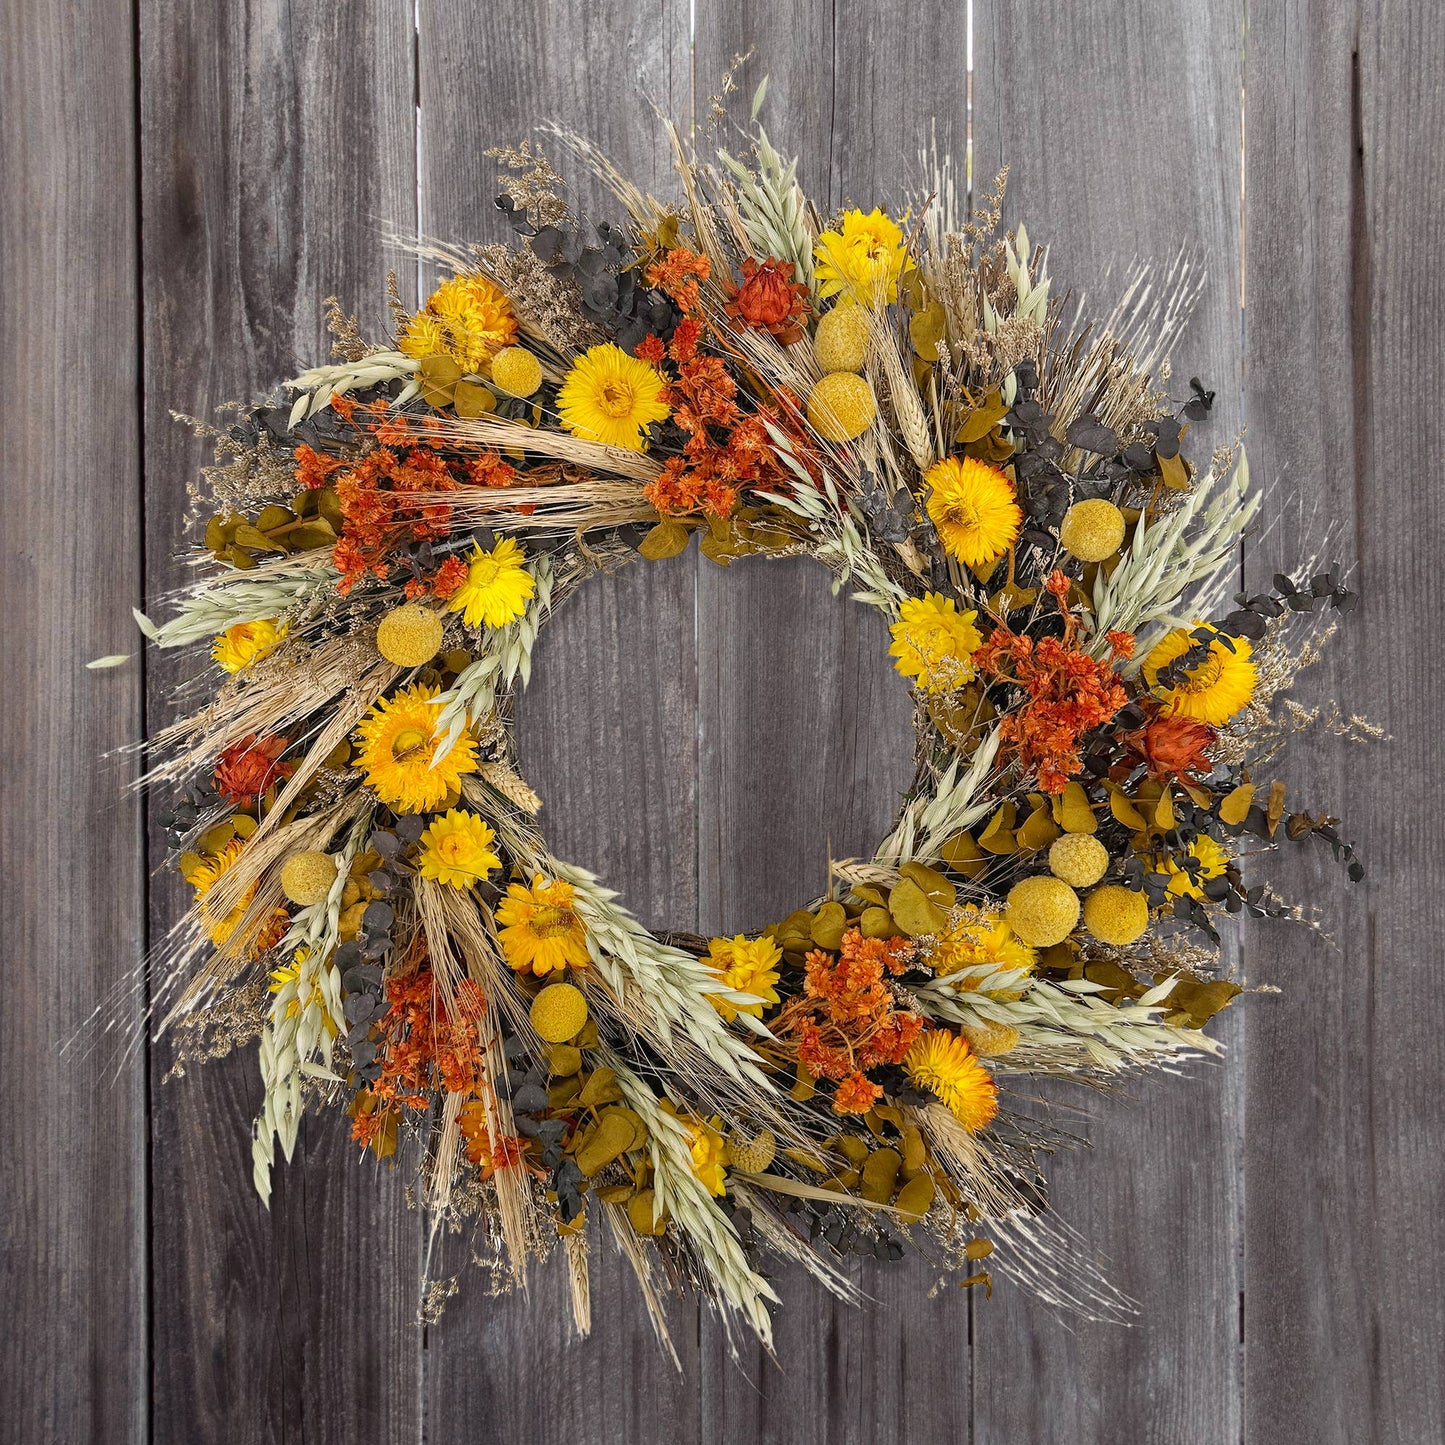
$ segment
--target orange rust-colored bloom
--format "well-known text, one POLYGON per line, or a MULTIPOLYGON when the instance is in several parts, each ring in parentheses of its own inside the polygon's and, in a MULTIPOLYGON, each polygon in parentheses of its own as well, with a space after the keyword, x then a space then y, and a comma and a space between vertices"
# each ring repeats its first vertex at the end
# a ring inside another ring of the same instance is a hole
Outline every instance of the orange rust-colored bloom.
POLYGON ((1207 753, 1217 738, 1215 728, 1183 713, 1156 718, 1141 729, 1127 735, 1127 740, 1143 755, 1150 775, 1156 777, 1174 776, 1187 780, 1207 775, 1213 766, 1207 753))
POLYGON ((647 283, 664 291, 686 315, 699 310, 701 302, 699 284, 710 278, 710 262, 707 257, 683 247, 676 247, 667 251, 663 258, 647 267, 646 275, 647 283))
POLYGON ((727 315, 749 327, 770 332, 781 344, 790 345, 802 338, 809 312, 807 287, 795 281, 795 264, 769 257, 760 262, 750 255, 742 263, 742 281, 725 306, 727 315))
POLYGON ((882 1099, 884 1091, 881 1086, 871 1081, 863 1073, 855 1072, 848 1075, 838 1083, 833 1102, 834 1111, 841 1115, 868 1113, 873 1106, 882 1099))
POLYGON ((837 1082, 833 1103, 834 1113, 864 1113, 882 1097, 883 1089, 866 1075, 882 1065, 900 1063, 923 1027, 924 1019, 912 1011, 898 1008, 887 978, 904 972, 913 947, 906 939, 867 939, 855 928, 844 934, 838 954, 816 949, 806 955, 804 994, 783 1008, 772 1025, 775 1035, 789 1042, 797 1058, 816 1077, 837 1082))
POLYGON ((214 769, 213 782, 217 791, 226 801, 241 809, 249 809, 273 784, 288 778, 294 770, 293 765, 278 761, 290 742, 286 737, 270 737, 258 740, 255 734, 249 734, 222 752, 214 769))

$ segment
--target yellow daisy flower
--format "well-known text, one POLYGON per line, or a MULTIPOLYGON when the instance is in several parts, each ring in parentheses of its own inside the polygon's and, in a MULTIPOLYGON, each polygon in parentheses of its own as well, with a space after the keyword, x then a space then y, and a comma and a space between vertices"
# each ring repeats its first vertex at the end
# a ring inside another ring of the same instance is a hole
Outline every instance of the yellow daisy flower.
POLYGON ((715 1115, 708 1121, 692 1121, 689 1128, 690 1156, 693 1173, 712 1195, 719 1196, 725 1192, 726 1145, 722 1132, 720 1116, 715 1115))
POLYGON ((763 936, 751 940, 740 934, 732 938, 713 938, 709 945, 709 964, 714 974, 729 988, 757 996, 765 1002, 740 1006, 714 995, 709 995, 710 1000, 725 1020, 731 1022, 739 1012, 761 1018, 765 1005, 774 1005, 780 1001, 775 986, 779 980, 778 966, 782 951, 771 937, 763 936))
POLYGON ((524 614, 528 600, 535 594, 535 578, 524 566, 525 552, 513 538, 501 538, 490 552, 476 544, 470 558, 468 579, 449 600, 448 611, 463 613, 463 620, 468 627, 500 628, 524 614))
POLYGON ((569 431, 581 438, 635 451, 647 449, 647 428, 669 416, 669 406, 660 399, 665 384, 662 376, 653 366, 610 343, 594 346, 577 359, 558 394, 558 409, 562 421, 569 431))
POLYGON ((889 628, 893 641, 888 654, 895 659, 895 668, 902 676, 915 679, 917 687, 930 694, 942 693, 970 681, 976 673, 970 657, 984 640, 974 625, 977 612, 958 613, 954 600, 937 593, 929 593, 920 598, 907 598, 900 607, 900 620, 889 628))
POLYGON ((1256 665, 1251 661, 1252 645, 1244 638, 1231 639, 1233 645, 1217 639, 1211 642, 1205 659, 1188 669, 1183 680, 1173 686, 1158 686, 1158 674, 1196 645, 1190 629, 1179 628, 1170 632, 1152 648, 1141 668, 1147 684, 1166 702, 1168 715, 1183 714, 1215 727, 1224 724, 1250 702, 1256 683, 1256 665))
POLYGON ((245 891, 236 906, 224 915, 216 914, 206 903, 206 897, 219 880, 234 864, 240 855, 243 845, 242 840, 233 837, 216 856, 199 859, 184 870, 182 876, 195 889, 200 920, 213 944, 220 946, 228 940, 239 925, 257 890, 257 883, 253 882, 245 891))
POLYGON ((839 231, 823 230, 815 246, 815 276, 820 297, 843 293, 865 305, 893 303, 897 300, 898 282, 908 258, 902 230, 890 217, 877 208, 866 214, 854 209, 844 213, 839 231))
POLYGON ((529 970, 539 976, 570 967, 582 967, 589 963, 585 926, 574 907, 574 889, 561 879, 547 884, 538 874, 530 887, 517 883, 511 884, 496 910, 499 940, 508 965, 520 973, 529 970))
POLYGON ((488 278, 474 273, 456 276, 441 283, 422 309, 409 323, 397 345, 404 354, 419 360, 440 353, 448 354, 465 373, 478 374, 497 351, 512 343, 517 333, 517 323, 505 293, 488 278))
POLYGON ((1167 890, 1168 894, 1175 897, 1187 896, 1199 900, 1204 898, 1203 884, 1209 880, 1224 874, 1229 861, 1229 854, 1216 840, 1201 833, 1191 844, 1188 850, 1188 857, 1197 863, 1193 877, 1171 857, 1166 859, 1158 871, 1170 875, 1167 890))
POLYGON ((260 620, 235 625, 216 637, 211 652, 213 659, 227 672, 233 674, 268 655, 285 637, 287 629, 276 625, 275 620, 260 620))
POLYGON ((435 727, 443 705, 434 701, 438 688, 419 685, 402 690, 376 704, 357 729, 362 745, 356 764, 381 801, 400 813, 419 813, 438 809, 451 793, 459 791, 461 776, 477 771, 476 744, 465 732, 434 768, 431 762, 436 749, 435 727))
POLYGON ((443 816, 434 820, 421 836, 420 872, 425 878, 460 889, 467 888, 484 879, 501 864, 500 858, 494 850, 495 832, 479 815, 466 810, 452 809, 443 816))
POLYGON ((994 1119, 998 1109, 997 1088, 987 1069, 981 1064, 963 1039, 944 1029, 930 1029, 921 1034, 905 1058, 903 1066, 910 1079, 939 1098, 970 1133, 977 1132, 994 1119))
POLYGON ((973 457, 942 459, 927 470, 924 480, 931 489, 925 506, 946 551, 965 566, 978 567, 994 561, 1012 546, 1018 537, 1022 519, 1012 483, 1001 471, 973 457))

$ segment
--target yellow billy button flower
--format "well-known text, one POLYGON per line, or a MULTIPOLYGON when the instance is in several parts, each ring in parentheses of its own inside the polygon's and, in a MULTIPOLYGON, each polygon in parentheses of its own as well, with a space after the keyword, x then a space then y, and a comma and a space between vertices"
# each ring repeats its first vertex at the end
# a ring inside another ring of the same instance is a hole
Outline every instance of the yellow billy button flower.
MULTIPOLYGON (((1185 715, 1216 727, 1224 724, 1249 703, 1255 689, 1256 673, 1251 644, 1243 638, 1211 639, 1205 657, 1187 669, 1182 680, 1166 686, 1159 683, 1159 674, 1197 645, 1189 629, 1173 629, 1151 649, 1141 668, 1147 684, 1166 702, 1168 715, 1185 715)), ((1216 633, 1212 625, 1204 630, 1216 633)))
POLYGON ((575 908, 575 890, 562 879, 548 883, 538 874, 530 887, 514 882, 496 908, 498 938, 508 965, 518 972, 530 971, 539 976, 571 967, 582 967, 589 963, 585 926, 575 908))
POLYGON ((465 732, 434 768, 432 762, 437 746, 435 728, 443 706, 435 700, 438 688, 420 685, 398 691, 395 695, 376 704, 357 729, 362 744, 355 763, 382 802, 403 814, 437 810, 451 794, 459 791, 461 776, 477 771, 476 744, 465 732))
POLYGON ((809 424, 824 440, 835 443, 851 441, 862 435, 873 423, 877 416, 877 403, 869 383, 862 375, 840 371, 827 374, 816 383, 809 396, 806 411, 809 424))
POLYGON ((733 1004, 715 994, 709 994, 710 1001, 726 1021, 731 1022, 740 1012, 760 1018, 765 1004, 771 1006, 780 1002, 775 986, 779 980, 778 966, 782 951, 772 938, 763 936, 751 940, 740 934, 732 938, 713 938, 709 946, 709 964, 713 972, 728 988, 757 996, 762 1002, 746 1005, 733 1004))
POLYGON ((468 578, 448 602, 448 611, 462 612, 467 627, 499 628, 523 615, 528 601, 535 593, 536 581, 524 565, 525 553, 515 540, 509 537, 500 539, 489 552, 477 544, 469 560, 468 578))
POLYGON ((1005 904, 1005 921, 1020 939, 1035 948, 1052 946, 1066 938, 1078 922, 1080 911, 1080 900, 1072 888, 1060 879, 1051 875, 1036 875, 1021 880, 1010 889, 1005 904))
POLYGON ((819 296, 828 297, 842 293, 862 305, 891 304, 897 300, 899 280, 908 257, 903 232, 894 220, 877 208, 866 214, 856 209, 843 212, 839 231, 823 230, 815 244, 815 274, 819 296))
POLYGON ((282 640, 286 634, 286 628, 277 626, 274 620, 261 620, 235 625, 217 636, 212 647, 212 657, 226 672, 234 674, 269 654, 282 640))
POLYGON ((512 346, 503 349, 492 359, 491 378, 496 388, 508 395, 518 398, 531 397, 542 384, 543 375, 540 363, 534 355, 523 347, 512 346))
POLYGON ((1101 942, 1114 946, 1125 946, 1136 941, 1147 930, 1149 919, 1148 901, 1144 894, 1117 884, 1106 884, 1090 893, 1083 906, 1084 925, 1091 935, 1101 942))
POLYGON ((443 625, 435 610, 416 602, 408 602, 392 610, 383 617, 378 627, 376 641, 377 651, 386 660, 401 667, 416 667, 430 661, 440 648, 443 638, 443 625))
POLYGON ((966 684, 976 675, 971 655, 982 643, 982 637, 974 625, 975 610, 960 614, 953 599, 937 593, 928 593, 920 598, 907 598, 900 607, 900 619, 889 628, 893 641, 888 654, 895 659, 895 668, 902 676, 914 679, 921 690, 932 695, 966 684))
POLYGON ((431 823, 421 836, 420 870, 423 877, 459 889, 464 889, 484 880, 502 861, 493 849, 495 838, 494 830, 478 815, 467 810, 453 809, 431 823))
POLYGON ((661 374, 652 366, 609 342, 592 347, 577 359, 558 394, 558 411, 564 427, 580 438, 634 451, 646 450, 649 426, 669 416, 669 406, 661 398, 665 383, 661 374))
POLYGON ((1002 472, 973 457, 942 459, 927 470, 924 479, 930 489, 925 506, 946 551, 965 566, 976 567, 993 562, 1012 546, 1018 537, 1023 515, 1016 501, 1013 485, 1002 472))
POLYGON ((979 1131, 992 1121, 998 1110, 997 1088, 989 1072, 978 1060, 965 1040, 945 1029, 929 1029, 921 1034, 904 1059, 904 1070, 912 1081, 935 1095, 971 1133, 979 1131))

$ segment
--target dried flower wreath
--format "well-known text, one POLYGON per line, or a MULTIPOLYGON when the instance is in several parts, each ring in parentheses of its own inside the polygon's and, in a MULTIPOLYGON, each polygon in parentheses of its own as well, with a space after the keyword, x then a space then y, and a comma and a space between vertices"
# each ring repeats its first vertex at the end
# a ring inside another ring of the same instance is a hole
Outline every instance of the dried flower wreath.
MULTIPOLYGON (((334 361, 291 380, 286 403, 236 408, 199 489, 210 565, 148 636, 162 648, 204 643, 224 678, 199 711, 161 733, 152 778, 176 789, 168 836, 196 900, 154 966, 183 1064, 256 1040, 266 1099, 253 1133, 255 1188, 267 1199, 276 1146, 289 1159, 307 1108, 342 1108, 358 1146, 414 1175, 438 1240, 461 1231, 476 1260, 510 1283, 561 1239, 579 1331, 588 1329, 588 1260, 600 1227, 631 1264, 665 1345, 661 1283, 695 1288, 770 1343, 769 1260, 795 1261, 851 1299, 845 1255, 898 1259, 909 1245, 991 1289, 986 1258, 1053 1302, 1104 1317, 1128 1307, 1052 1214, 1039 1159, 1066 1140, 1009 1107, 1010 1085, 1045 1077, 1094 1083, 1218 1050, 1203 1025, 1240 990, 1217 960, 1220 918, 1296 912, 1244 875, 1240 849, 1313 838, 1361 874, 1333 819, 1287 808, 1282 784, 1259 778, 1299 719, 1286 690, 1350 595, 1334 570, 1230 599, 1240 540, 1256 511, 1242 452, 1192 465, 1183 444, 1212 401, 1200 384, 1171 400, 1168 359, 1199 287, 1187 264, 1135 284, 1098 325, 1068 316, 1026 231, 998 234, 1004 175, 972 216, 958 217, 951 165, 932 157, 933 192, 902 215, 851 209, 823 222, 754 118, 746 156, 700 161, 669 127, 685 199, 676 209, 644 195, 580 137, 554 133, 621 204, 623 224, 584 224, 540 151, 497 151, 515 244, 423 252, 452 272, 413 315, 396 298, 392 344, 372 346, 333 301, 334 361), (591 575, 681 552, 696 533, 706 558, 812 556, 889 624, 893 662, 916 696, 916 781, 874 857, 834 864, 829 894, 754 936, 653 935, 587 870, 553 856, 538 825, 539 800, 516 769, 508 709, 546 615, 591 575)), ((455 1288, 433 1259, 422 1314, 455 1288)))

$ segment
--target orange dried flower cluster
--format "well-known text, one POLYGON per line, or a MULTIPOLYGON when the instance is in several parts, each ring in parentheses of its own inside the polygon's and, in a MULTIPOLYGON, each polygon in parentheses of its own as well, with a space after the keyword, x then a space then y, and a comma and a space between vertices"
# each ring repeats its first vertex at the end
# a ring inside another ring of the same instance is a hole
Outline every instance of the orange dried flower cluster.
MULTIPOLYGON (((500 1170, 517 1167, 524 1162, 527 1140, 517 1136, 491 1136, 486 1104, 479 1099, 462 1106, 458 1122, 460 1131, 466 1142, 466 1153, 469 1160, 479 1168, 482 1179, 487 1179, 500 1170)), ((545 1177, 545 1170, 533 1169, 538 1177, 545 1177)))
POLYGON ((871 940, 855 929, 844 933, 838 955, 817 949, 806 954, 804 995, 783 1009, 774 1026, 775 1035, 792 1037, 798 1058, 814 1077, 838 1081, 832 1108, 839 1114, 864 1114, 883 1097, 883 1088, 867 1077, 868 1070, 902 1061, 925 1024, 920 1014, 898 1008, 884 975, 896 976, 905 970, 912 946, 907 939, 871 940))
POLYGON ((377 1054, 382 1066, 380 1077, 368 1088, 377 1107, 354 1118, 352 1138, 368 1146, 385 1124, 388 1105, 401 1105, 420 1112, 431 1105, 428 1091, 440 1087, 451 1093, 473 1094, 482 1082, 482 1058, 477 1023, 486 1010, 482 991, 468 979, 456 986, 454 1003, 450 1010, 438 996, 432 970, 424 965, 405 977, 394 977, 385 985, 389 1009, 379 1022, 384 1038, 377 1054))
POLYGON ((675 363, 676 375, 663 390, 662 398, 672 409, 672 418, 687 435, 682 454, 668 459, 660 476, 644 488, 644 496, 664 516, 700 511, 721 518, 731 514, 743 487, 770 481, 776 469, 765 426, 772 414, 762 410, 746 416, 737 403, 737 388, 722 358, 697 351, 703 327, 696 319, 684 318, 666 347, 653 335, 637 346, 637 354, 657 366, 666 358, 675 363))
POLYGON ((218 793, 229 803, 241 809, 249 809, 275 783, 290 777, 295 765, 278 761, 291 741, 284 737, 270 737, 258 740, 255 734, 248 734, 220 754, 213 775, 213 782, 218 793))
POLYGON ((699 284, 710 278, 710 263, 707 257, 683 247, 676 247, 667 251, 663 258, 647 267, 646 278, 649 284, 664 291, 686 315, 699 310, 701 302, 699 284))
MULTIPOLYGON (((1028 696, 1024 704, 1004 717, 1000 725, 1000 738, 1015 746, 1024 769, 1035 772, 1040 789, 1058 794, 1082 767, 1079 746, 1082 736, 1111 719, 1128 700, 1126 689, 1108 661, 1099 661, 1068 645, 1072 637, 1035 639, 998 627, 972 657, 979 674, 1020 687, 1028 696)), ((1114 643, 1115 635, 1133 640, 1128 634, 1109 634, 1114 657, 1125 655, 1114 643)))
MULTIPOLYGON (((374 445, 359 458, 338 463, 318 456, 308 447, 297 448, 297 479, 303 486, 334 485, 343 517, 343 533, 333 549, 333 562, 342 575, 338 589, 344 594, 369 573, 383 580, 389 576, 391 556, 410 543, 447 537, 452 522, 452 505, 436 495, 468 486, 503 487, 513 484, 517 473, 493 450, 474 455, 443 454, 428 439, 437 427, 433 418, 417 420, 391 411, 385 400, 360 406, 343 397, 332 402, 340 414, 368 435, 374 445)), ((410 598, 430 591, 443 599, 453 594, 466 578, 466 566, 454 558, 444 563, 429 584, 412 579, 405 589, 410 598)))

